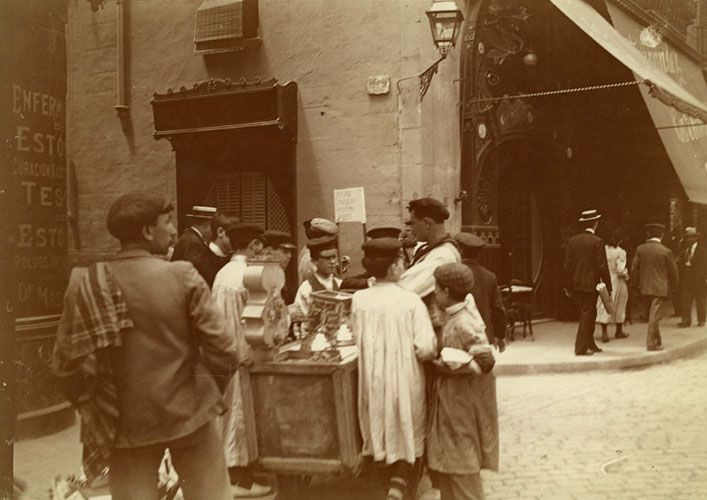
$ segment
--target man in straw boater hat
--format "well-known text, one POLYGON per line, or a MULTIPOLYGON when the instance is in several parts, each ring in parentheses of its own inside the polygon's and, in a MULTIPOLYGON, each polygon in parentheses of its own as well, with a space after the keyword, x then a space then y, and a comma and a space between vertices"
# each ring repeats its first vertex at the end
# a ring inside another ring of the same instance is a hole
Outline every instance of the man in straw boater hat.
POLYGON ((176 231, 172 222, 173 207, 161 194, 132 192, 118 198, 110 207, 107 218, 107 230, 119 240, 121 249, 110 261, 94 264, 79 277, 79 269, 73 270, 53 354, 53 371, 67 383, 69 399, 76 403, 82 418, 81 440, 84 444, 83 464, 89 483, 109 466, 110 493, 114 500, 158 498, 158 470, 166 449, 170 450, 173 465, 180 478, 185 499, 232 499, 222 446, 215 419, 225 408, 221 395, 237 366, 236 341, 212 300, 208 287, 190 262, 168 262, 158 257, 166 254, 176 231))
POLYGON ((707 248, 700 240, 700 235, 695 227, 686 227, 684 233, 683 240, 685 244, 685 248, 678 261, 678 266, 680 285, 679 303, 682 316, 680 327, 687 327, 691 325, 692 315, 692 304, 694 300, 696 306, 698 326, 704 326, 706 313, 705 298, 707 291, 707 248))
POLYGON ((226 212, 217 211, 211 219, 209 224, 211 237, 206 248, 193 258, 189 259, 210 287, 212 287, 216 275, 229 261, 233 248, 230 240, 227 234, 228 229, 233 225, 239 222, 239 218, 235 214, 226 212))
POLYGON ((611 294, 611 281, 606 256, 604 241, 595 234, 601 216, 595 209, 583 211, 579 220, 582 231, 568 240, 564 262, 564 277, 566 284, 565 293, 576 301, 579 308, 579 321, 575 344, 575 355, 591 355, 602 350, 596 345, 594 338, 595 323, 596 319, 597 286, 601 281, 606 285, 607 291, 611 294))
POLYGON ((678 282, 678 274, 673 253, 662 244, 665 228, 664 224, 656 223, 646 224, 649 239, 637 247, 631 266, 631 279, 646 302, 649 314, 646 343, 648 351, 658 351, 663 349, 659 327, 659 323, 664 313, 664 306, 672 290, 676 289, 678 282))
POLYGON ((191 212, 186 216, 191 225, 181 235, 175 245, 171 259, 172 261, 183 260, 191 261, 205 249, 211 239, 211 233, 210 222, 217 211, 216 207, 204 206, 193 206, 191 212))

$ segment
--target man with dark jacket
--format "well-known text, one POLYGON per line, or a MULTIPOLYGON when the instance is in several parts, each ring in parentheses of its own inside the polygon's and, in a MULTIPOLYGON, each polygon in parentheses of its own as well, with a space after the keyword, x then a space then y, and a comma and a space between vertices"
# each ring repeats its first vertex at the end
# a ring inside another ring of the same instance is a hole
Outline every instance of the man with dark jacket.
POLYGON ((664 232, 665 226, 657 223, 651 223, 646 226, 648 231, 649 239, 637 247, 631 267, 631 280, 636 284, 640 294, 646 301, 649 308, 649 316, 646 345, 648 351, 658 351, 663 349, 659 328, 659 322, 662 317, 664 304, 668 299, 671 290, 674 290, 678 282, 678 274, 673 253, 661 243, 664 232))
POLYGON ((486 328, 486 333, 489 343, 497 345, 501 353, 505 348, 505 335, 507 324, 507 314, 501 298, 496 275, 477 261, 479 253, 486 243, 483 239, 472 233, 459 233, 454 237, 461 252, 462 261, 472 272, 474 277, 473 286, 471 291, 486 328))
POLYGON ((692 313, 692 301, 696 304, 698 326, 704 326, 706 314, 705 299, 707 291, 707 248, 699 238, 699 234, 695 227, 686 227, 683 239, 685 243, 685 248, 681 254, 678 263, 680 286, 679 302, 682 315, 682 321, 678 326, 687 327, 691 325, 692 313))
POLYGON ((233 251, 232 245, 227 234, 227 232, 231 226, 239 222, 239 218, 235 214, 218 211, 210 221, 210 229, 211 239, 206 248, 202 249, 200 253, 188 260, 192 262, 199 273, 204 279, 211 289, 213 285, 215 277, 219 270, 227 264, 233 251))
POLYGON ((231 499, 229 479, 215 418, 225 410, 221 395, 237 366, 236 340, 212 300, 208 286, 189 262, 166 262, 163 258, 176 231, 171 220, 173 208, 163 196, 134 191, 117 199, 108 212, 107 225, 109 232, 120 241, 121 249, 111 261, 94 264, 78 278, 79 270, 74 270, 57 334, 53 357, 53 371, 71 387, 88 378, 97 382, 75 398, 82 417, 81 437, 84 444, 83 466, 93 478, 109 465, 110 494, 116 500, 158 497, 158 470, 166 448, 170 450, 174 467, 180 478, 185 499, 231 499))
POLYGON ((216 213, 216 208, 207 206, 193 206, 191 213, 187 215, 187 220, 191 223, 190 227, 185 230, 176 242, 171 258, 172 261, 184 260, 191 261, 203 251, 207 247, 212 235, 210 227, 210 222, 216 213))
POLYGON ((604 241, 595 234, 601 215, 595 210, 587 210, 582 212, 579 222, 582 227, 582 232, 570 238, 567 244, 564 265, 564 277, 568 282, 565 290, 568 295, 574 298, 578 305, 580 313, 578 329, 575 344, 575 355, 591 355, 602 350, 596 345, 594 338, 594 331, 595 327, 597 294, 596 286, 602 281, 610 294, 612 289, 604 245, 604 241))

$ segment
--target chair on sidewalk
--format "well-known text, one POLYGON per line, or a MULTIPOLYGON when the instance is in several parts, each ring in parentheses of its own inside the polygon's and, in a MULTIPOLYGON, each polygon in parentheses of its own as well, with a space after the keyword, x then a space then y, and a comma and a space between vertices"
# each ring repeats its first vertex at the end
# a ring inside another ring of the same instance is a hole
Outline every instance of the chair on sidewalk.
POLYGON ((508 328, 506 334, 507 341, 515 341, 515 328, 517 323, 522 325, 522 329, 523 339, 529 334, 531 341, 534 341, 534 335, 532 326, 533 310, 533 299, 535 286, 523 283, 518 280, 511 280, 510 285, 504 285, 498 286, 507 312, 508 322, 508 328))

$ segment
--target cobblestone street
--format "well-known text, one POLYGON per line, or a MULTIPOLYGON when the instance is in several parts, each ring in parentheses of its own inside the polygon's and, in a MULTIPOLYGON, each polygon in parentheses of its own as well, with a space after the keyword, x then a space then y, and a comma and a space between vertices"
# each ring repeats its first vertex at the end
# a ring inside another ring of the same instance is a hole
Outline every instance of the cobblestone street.
POLYGON ((485 488, 489 499, 522 498, 661 498, 668 499, 707 497, 707 386, 707 354, 639 370, 514 377, 502 377, 497 380, 501 436, 501 470, 499 474, 483 472, 485 488))
MULTIPOLYGON (((483 472, 484 484, 489 500, 510 498, 613 499, 694 499, 707 497, 707 413, 707 352, 698 356, 644 369, 501 377, 497 380, 501 435, 501 469, 499 473, 483 472)), ((28 498, 44 499, 54 473, 77 472, 79 461, 78 431, 76 427, 61 433, 39 439, 19 442, 16 446, 16 473, 29 483, 28 498)), ((351 484, 330 483, 330 487, 317 488, 323 498, 343 498, 342 490, 351 484)), ((424 499, 431 497, 424 489, 420 490, 424 499)))

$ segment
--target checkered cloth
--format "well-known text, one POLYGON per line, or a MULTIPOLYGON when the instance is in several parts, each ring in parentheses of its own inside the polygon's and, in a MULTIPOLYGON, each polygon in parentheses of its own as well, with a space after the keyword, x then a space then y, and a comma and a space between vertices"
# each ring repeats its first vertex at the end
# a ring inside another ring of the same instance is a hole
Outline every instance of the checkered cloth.
POLYGON ((98 263, 91 266, 79 285, 71 317, 70 329, 61 346, 62 357, 69 362, 80 362, 81 384, 67 396, 80 413, 81 421, 81 441, 83 445, 83 469, 89 482, 100 475, 108 465, 114 443, 118 413, 117 395, 108 348, 122 345, 120 330, 133 326, 121 291, 112 278, 109 264, 98 263))
POLYGON ((465 295, 471 292, 474 282, 474 277, 472 272, 466 265, 459 263, 448 263, 440 266, 435 269, 434 274, 435 279, 438 285, 443 288, 448 288, 453 293, 459 295, 465 295))

